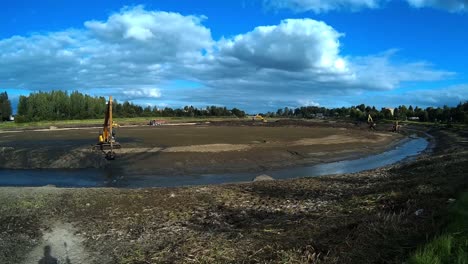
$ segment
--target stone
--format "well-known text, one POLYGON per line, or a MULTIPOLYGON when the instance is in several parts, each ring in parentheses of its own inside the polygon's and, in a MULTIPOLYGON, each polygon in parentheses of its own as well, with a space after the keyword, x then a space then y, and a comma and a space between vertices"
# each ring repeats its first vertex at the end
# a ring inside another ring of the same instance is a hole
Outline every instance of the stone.
POLYGON ((268 175, 264 174, 262 175, 258 175, 260 176, 255 177, 253 181, 255 182, 260 181, 272 181, 275 179, 272 177, 268 175))

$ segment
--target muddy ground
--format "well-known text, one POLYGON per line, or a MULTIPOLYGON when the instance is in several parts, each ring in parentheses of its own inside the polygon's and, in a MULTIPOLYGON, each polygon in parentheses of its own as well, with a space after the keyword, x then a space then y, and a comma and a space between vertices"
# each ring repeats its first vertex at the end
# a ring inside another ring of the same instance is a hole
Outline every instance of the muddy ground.
POLYGON ((41 259, 56 259, 64 263, 403 263, 410 252, 433 236, 446 220, 444 216, 451 200, 468 187, 468 131, 442 130, 431 130, 437 142, 433 153, 426 154, 411 162, 359 173, 334 176, 213 186, 180 188, 124 189, 60 189, 51 187, 35 188, 0 188, 0 263, 37 263, 41 259))
POLYGON ((100 151, 91 151, 91 147, 97 140, 99 129, 88 128, 64 130, 60 129, 50 130, 44 129, 7 132, 0 132, 0 168, 27 169, 50 168, 57 169, 66 168, 110 168, 120 170, 126 175, 139 174, 188 174, 263 171, 268 169, 305 164, 311 164, 358 157, 380 152, 391 147, 404 136, 388 132, 388 127, 382 127, 378 132, 371 132, 364 126, 345 123, 315 122, 286 120, 278 122, 266 123, 238 121, 202 123, 193 125, 148 127, 150 126, 124 127, 117 129, 117 139, 123 147, 117 151, 117 160, 109 162, 100 151))

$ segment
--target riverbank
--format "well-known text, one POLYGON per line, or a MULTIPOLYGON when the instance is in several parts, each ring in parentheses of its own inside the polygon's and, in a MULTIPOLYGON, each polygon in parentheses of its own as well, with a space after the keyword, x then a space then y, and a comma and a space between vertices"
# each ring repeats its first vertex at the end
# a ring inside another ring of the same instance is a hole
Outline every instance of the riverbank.
POLYGON ((434 234, 444 223, 449 199, 468 187, 467 176, 468 170, 467 131, 435 130, 430 132, 437 141, 432 153, 427 153, 408 163, 352 174, 300 179, 184 188, 122 189, 62 189, 50 187, 38 188, 0 188, 0 243, 2 263, 36 263, 47 245, 51 246, 52 256, 65 259, 67 253, 72 263, 221 263, 305 263, 309 262, 332 263, 400 263, 406 260, 409 254, 434 234), (75 246, 64 249, 64 242, 75 246))

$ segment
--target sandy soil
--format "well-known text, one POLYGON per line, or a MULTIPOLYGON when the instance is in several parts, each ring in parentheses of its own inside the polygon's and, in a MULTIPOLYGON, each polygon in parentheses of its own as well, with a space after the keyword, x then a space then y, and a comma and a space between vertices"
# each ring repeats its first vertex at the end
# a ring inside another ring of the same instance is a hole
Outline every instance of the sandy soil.
POLYGON ((29 130, 21 132, 0 134, 0 168, 102 168, 109 167, 120 169, 126 174, 188 174, 227 172, 255 171, 302 164, 310 164, 327 161, 331 161, 367 155, 385 150, 401 138, 401 135, 382 131, 378 132, 371 132, 364 128, 352 125, 296 121, 274 123, 222 122, 207 124, 150 127, 146 126, 121 128, 117 130, 117 139, 122 145, 122 149, 116 151, 118 156, 116 160, 111 162, 107 161, 102 153, 89 150, 96 139, 99 131, 95 128, 39 130, 29 130))
POLYGON ((84 238, 76 234, 76 229, 70 224, 57 223, 53 225, 49 231, 44 231, 42 237, 42 241, 29 252, 22 263, 25 264, 45 264, 62 263, 66 264, 79 263, 92 263, 94 261, 88 254, 83 245, 84 238))
POLYGON ((437 130, 430 133, 438 140, 433 153, 424 154, 412 162, 353 174, 288 180, 259 181, 251 183, 181 188, 122 189, 61 189, 48 187, 34 188, 0 188, 0 263, 36 263, 44 254, 44 247, 51 244, 51 257, 63 260, 69 257, 71 263, 317 263, 403 263, 411 252, 437 232, 444 222, 450 199, 468 187, 468 148, 466 131, 437 130))

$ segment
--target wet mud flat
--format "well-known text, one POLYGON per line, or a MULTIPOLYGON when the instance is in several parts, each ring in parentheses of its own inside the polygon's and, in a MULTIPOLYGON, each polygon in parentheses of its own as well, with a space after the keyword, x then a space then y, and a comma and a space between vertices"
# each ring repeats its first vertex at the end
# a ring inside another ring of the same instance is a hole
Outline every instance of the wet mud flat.
POLYGON ((0 188, 0 263, 37 263, 45 246, 50 246, 51 258, 66 259, 66 253, 71 263, 312 263, 402 263, 409 253, 432 236, 442 224, 449 200, 468 187, 468 150, 466 144, 468 134, 464 131, 436 130, 430 132, 436 140, 434 151, 423 155, 411 162, 353 174, 238 184, 176 188, 126 189, 66 189, 49 187, 37 188, 0 188), (75 247, 64 250, 64 241, 75 247))
POLYGON ((123 148, 117 151, 117 161, 108 162, 102 153, 90 150, 95 142, 99 131, 95 128, 88 128, 65 130, 31 130, 12 133, 0 133, 0 169, 63 169, 108 168, 120 170, 127 175, 137 174, 158 175, 179 175, 209 173, 244 172, 260 171, 304 164, 312 164, 354 158, 384 151, 393 146, 404 136, 384 131, 371 132, 364 128, 350 124, 289 121, 271 123, 243 122, 216 122, 208 124, 204 123, 192 125, 151 127, 147 126, 135 127, 122 127, 117 130, 117 138, 123 148))
POLYGON ((0 170, 0 186, 25 187, 37 187, 49 185, 68 188, 89 187, 145 188, 152 187, 175 187, 249 182, 262 178, 271 179, 288 179, 326 175, 352 173, 378 168, 401 162, 405 162, 412 159, 420 154, 431 150, 431 140, 414 136, 401 140, 396 147, 381 153, 360 158, 312 165, 289 167, 261 172, 266 176, 259 176, 259 172, 214 173, 191 175, 159 175, 155 174, 143 175, 123 175, 120 170, 104 169, 68 169, 22 170, 6 169, 0 170))

